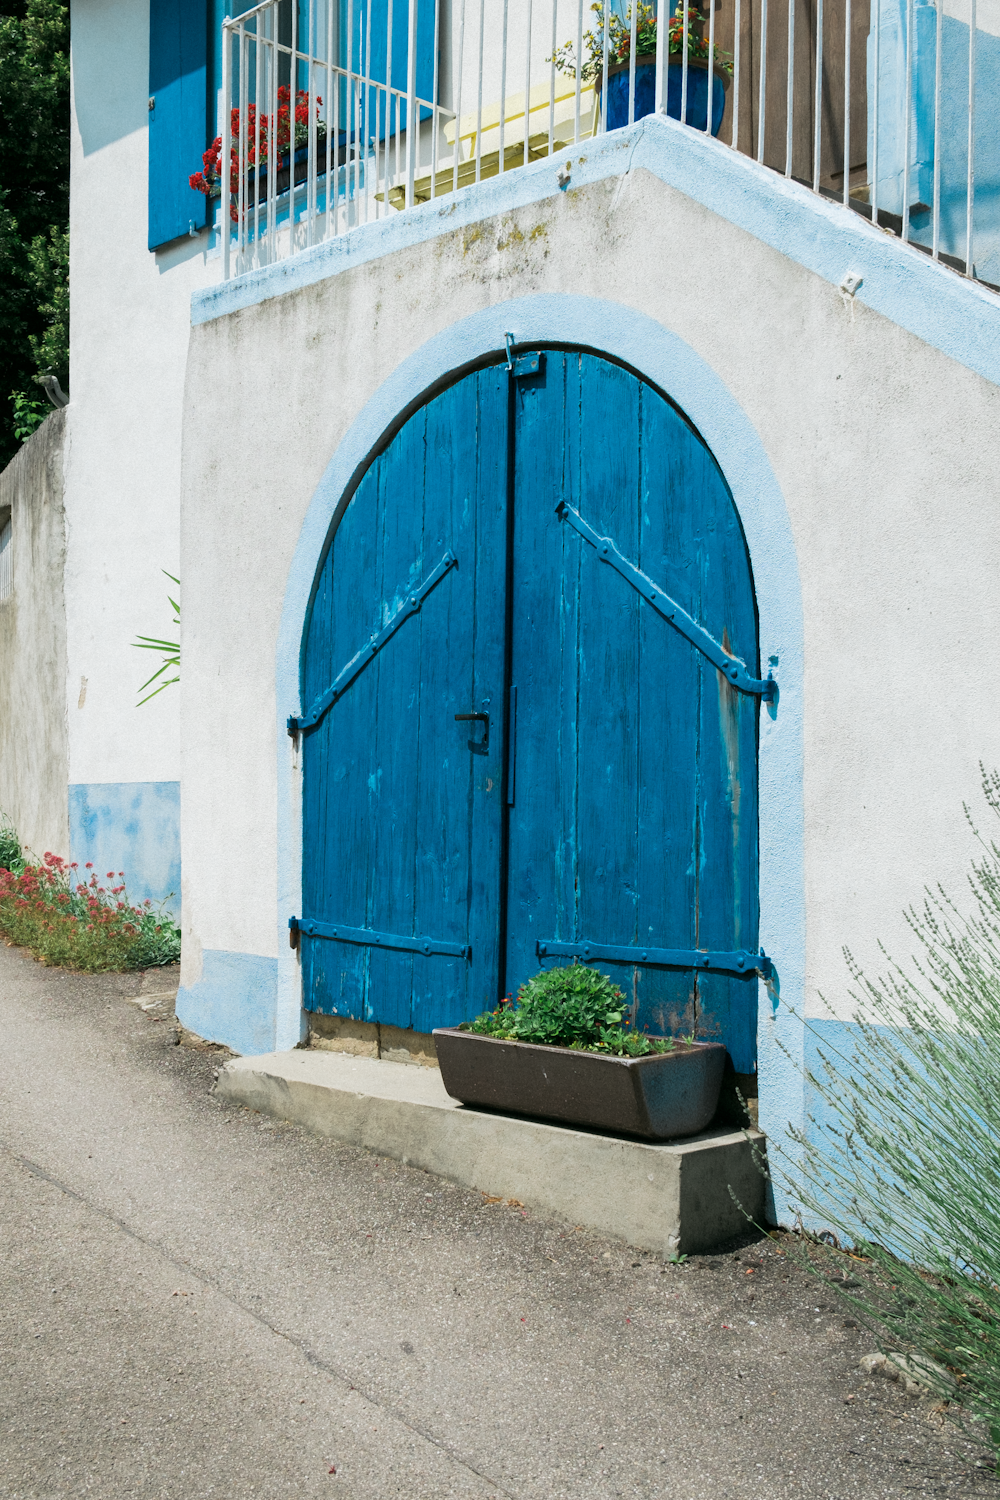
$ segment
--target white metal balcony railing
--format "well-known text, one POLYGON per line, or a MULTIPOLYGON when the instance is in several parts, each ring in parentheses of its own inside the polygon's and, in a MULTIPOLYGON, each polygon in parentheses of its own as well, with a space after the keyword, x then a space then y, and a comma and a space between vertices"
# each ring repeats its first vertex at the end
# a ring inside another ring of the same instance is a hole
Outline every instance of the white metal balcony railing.
POLYGON ((217 189, 229 200, 230 233, 221 235, 225 277, 268 263, 349 229, 548 156, 659 109, 865 217, 939 260, 997 290, 1000 279, 1000 0, 705 0, 707 17, 692 0, 658 0, 673 7, 669 28, 654 24, 655 7, 614 0, 587 25, 581 0, 450 0, 268 0, 224 24, 220 162, 231 162, 217 189))

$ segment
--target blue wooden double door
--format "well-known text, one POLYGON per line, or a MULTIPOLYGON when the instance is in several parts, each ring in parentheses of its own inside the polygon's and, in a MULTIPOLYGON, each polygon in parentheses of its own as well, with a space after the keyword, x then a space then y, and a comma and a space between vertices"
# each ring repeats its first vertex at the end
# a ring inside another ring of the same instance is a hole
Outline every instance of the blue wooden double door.
POLYGON ((755 598, 746 546, 730 492, 709 450, 680 412, 635 374, 591 353, 553 349, 469 374, 416 410, 371 463, 336 526, 319 570, 303 650, 304 867, 299 935, 306 1009, 424 1031, 475 1017, 543 967, 579 958, 609 973, 625 990, 640 1028, 724 1039, 739 1073, 755 1066, 756 974, 735 972, 731 954, 756 952, 758 916, 757 747, 759 697, 734 687, 689 626, 759 677, 755 598), (709 955, 730 955, 720 970, 709 955))

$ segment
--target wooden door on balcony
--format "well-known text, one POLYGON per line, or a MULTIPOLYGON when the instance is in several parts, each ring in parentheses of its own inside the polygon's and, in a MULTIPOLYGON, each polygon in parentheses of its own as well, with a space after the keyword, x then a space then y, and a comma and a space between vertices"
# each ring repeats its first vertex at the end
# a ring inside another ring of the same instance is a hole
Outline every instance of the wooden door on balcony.
MULTIPOLYGON (((739 110, 738 150, 756 158, 761 144, 761 63, 766 64, 763 103, 763 163, 783 173, 786 166, 788 106, 788 54, 789 24, 794 7, 793 127, 792 176, 804 182, 813 183, 817 62, 818 0, 742 0, 740 9, 739 110)), ((843 192, 845 96, 845 39, 850 20, 850 171, 852 184, 866 181, 867 131, 867 43, 870 21, 870 0, 822 0, 822 61, 820 187, 839 193, 843 192)), ((715 0, 716 43, 731 59, 735 57, 736 0, 715 0)), ((732 144, 735 89, 730 83, 719 139, 732 144)), ((705 0, 701 12, 707 33, 710 0, 705 0)))
POLYGON ((509 373, 502 365, 469 375, 419 409, 374 460, 342 515, 320 569, 303 651, 303 704, 323 711, 303 736, 304 785, 302 959, 306 1008, 425 1031, 475 1016, 538 970, 550 945, 604 945, 620 952, 598 965, 626 990, 640 1028, 722 1037, 742 1074, 755 1066, 756 978, 648 962, 643 950, 757 950, 757 699, 735 692, 714 665, 652 608, 557 509, 600 534, 757 674, 756 612, 748 556, 732 498, 713 457, 681 413, 636 375, 589 352, 548 350, 509 373))

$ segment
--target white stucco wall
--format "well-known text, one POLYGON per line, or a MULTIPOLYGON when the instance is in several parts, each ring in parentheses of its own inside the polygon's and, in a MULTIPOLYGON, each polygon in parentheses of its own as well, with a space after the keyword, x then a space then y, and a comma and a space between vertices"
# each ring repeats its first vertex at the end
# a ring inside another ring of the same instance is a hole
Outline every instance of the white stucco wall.
MULTIPOLYGON (((639 373, 661 335, 677 340, 676 382, 659 353, 657 381, 690 412, 715 450, 738 497, 754 504, 739 451, 758 443, 781 499, 794 552, 769 571, 767 525, 751 541, 762 621, 761 658, 777 653, 784 696, 774 723, 762 719, 762 938, 782 974, 782 1004, 826 995, 842 1015, 849 1012, 842 944, 875 966, 879 939, 900 955, 912 946, 901 912, 930 881, 960 889, 971 850, 961 803, 977 799, 979 758, 991 759, 998 724, 979 649, 1000 623, 996 578, 1000 533, 993 455, 1000 426, 1000 388, 897 323, 645 171, 635 170, 448 232, 194 328, 185 405, 183 564, 186 579, 184 725, 185 988, 198 983, 204 949, 290 962, 284 927, 296 897, 295 836, 296 787, 283 717, 297 708, 285 666, 279 702, 273 676, 287 585, 309 506, 328 466, 397 372, 453 331, 457 368, 464 329, 494 308, 496 325, 533 339, 532 308, 565 308, 561 337, 621 353, 630 340, 639 373), (764 763, 803 725, 801 780, 765 783, 764 763), (796 884, 805 900, 805 964, 780 945, 796 926, 796 884), (803 640, 769 638, 770 621, 792 617, 801 588, 803 640), (804 852, 773 834, 792 825, 796 797, 804 807, 804 852), (685 360, 711 373, 691 403, 685 360), (586 310, 600 304, 607 339, 586 310)), ((765 1027, 773 1004, 761 996, 765 1027)))
POLYGON ((139 634, 171 637, 171 616, 162 569, 179 576, 179 509, 181 416, 191 291, 217 278, 219 258, 209 259, 207 233, 154 254, 147 249, 148 7, 123 0, 78 0, 72 11, 73 104, 71 174, 71 404, 68 411, 66 499, 68 542, 66 578, 70 782, 175 782, 179 775, 178 704, 176 688, 137 710, 137 689, 157 663, 128 644, 139 634))
POLYGON ((148 7, 123 0, 82 0, 72 6, 71 245, 71 360, 65 467, 67 668, 62 690, 68 725, 69 848, 61 851, 102 871, 123 869, 131 897, 180 900, 178 692, 174 687, 139 708, 139 687, 159 665, 158 657, 132 647, 137 634, 169 639, 175 634, 167 595, 177 591, 163 573, 179 574, 181 414, 191 292, 217 279, 221 263, 206 233, 151 254, 148 245, 148 7))

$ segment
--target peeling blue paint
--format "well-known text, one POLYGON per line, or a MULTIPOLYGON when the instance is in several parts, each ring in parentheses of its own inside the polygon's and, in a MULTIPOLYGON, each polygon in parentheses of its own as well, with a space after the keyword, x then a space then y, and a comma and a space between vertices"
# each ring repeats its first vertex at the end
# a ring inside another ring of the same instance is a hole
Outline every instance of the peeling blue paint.
POLYGON ((124 783, 69 784, 68 791, 71 859, 77 861, 81 870, 90 861, 102 884, 109 871, 124 872, 129 899, 138 904, 145 900, 165 903, 166 909, 179 916, 181 893, 180 816, 180 782, 128 782, 124 783))
POLYGON ((222 1043, 241 1055, 260 1055, 276 1049, 275 1002, 278 963, 275 958, 222 950, 203 950, 202 976, 195 984, 179 989, 175 1012, 183 1025, 205 1039, 222 1043))

